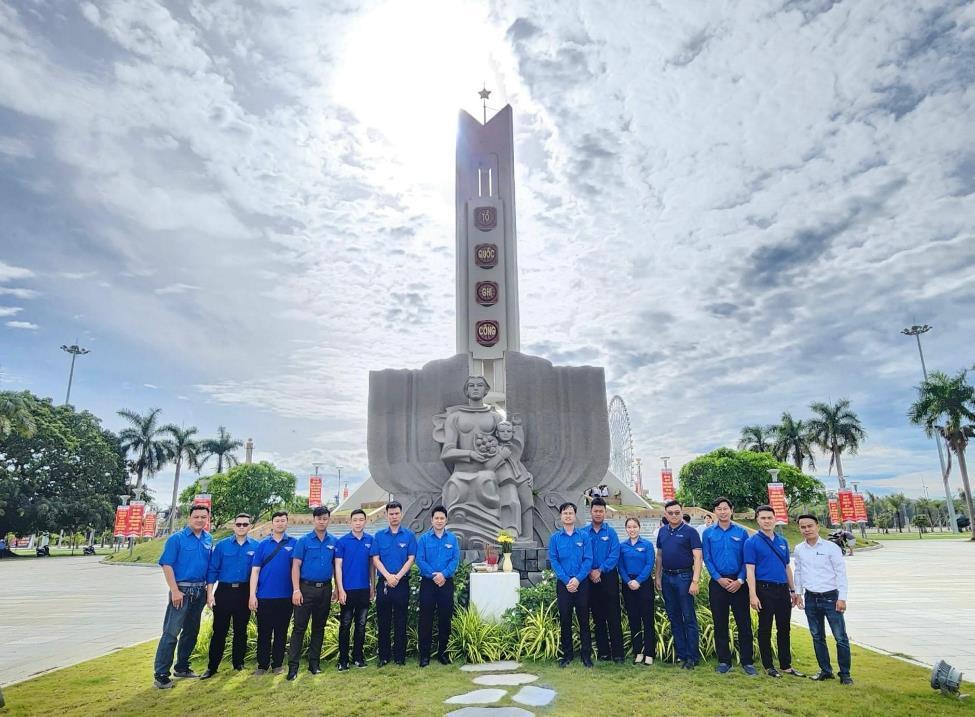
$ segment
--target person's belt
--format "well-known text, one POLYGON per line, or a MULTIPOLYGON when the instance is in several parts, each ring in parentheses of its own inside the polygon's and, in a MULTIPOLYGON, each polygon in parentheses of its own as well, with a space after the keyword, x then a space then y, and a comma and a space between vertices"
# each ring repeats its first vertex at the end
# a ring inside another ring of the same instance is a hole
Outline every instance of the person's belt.
POLYGON ((249 582, 235 582, 231 583, 227 582, 221 582, 220 584, 229 588, 235 589, 249 586, 249 582))
POLYGON ((693 572, 693 568, 687 567, 689 568, 673 569, 663 569, 663 574, 673 575, 684 574, 693 572))
POLYGON ((331 585, 331 579, 323 581, 316 581, 304 579, 300 579, 300 584, 310 587, 321 588, 331 585))
POLYGON ((838 595, 838 589, 835 589, 820 593, 816 592, 806 589, 805 592, 806 596, 810 596, 816 598, 822 598, 826 597, 831 598, 836 595, 838 595))
POLYGON ((179 587, 187 587, 191 588, 202 587, 206 585, 205 581, 177 581, 176 584, 179 587))
POLYGON ((738 579, 738 575, 737 573, 735 574, 724 574, 719 577, 722 577, 720 578, 737 580, 738 579))
POLYGON ((788 583, 784 583, 767 581, 757 581, 757 585, 772 587, 777 588, 784 587, 788 587, 788 583))

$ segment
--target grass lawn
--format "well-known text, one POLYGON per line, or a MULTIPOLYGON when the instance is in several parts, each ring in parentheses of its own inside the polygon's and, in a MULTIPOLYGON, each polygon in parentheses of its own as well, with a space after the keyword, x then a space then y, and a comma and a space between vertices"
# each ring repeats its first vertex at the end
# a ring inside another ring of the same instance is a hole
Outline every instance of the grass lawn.
MULTIPOLYGON (((445 714, 444 698, 479 688, 471 682, 474 675, 435 663, 422 671, 411 660, 406 667, 386 667, 337 673, 333 662, 323 663, 326 672, 314 677, 303 671, 295 683, 287 683, 283 676, 250 677, 251 664, 242 674, 226 668, 209 682, 185 681, 164 692, 151 687, 154 642, 132 647, 4 689, 7 706, 0 715, 119 716, 148 713, 155 717, 192 714, 221 715, 372 715, 423 716, 445 714)), ((532 708, 538 715, 641 715, 748 716, 775 714, 809 717, 841 714, 884 717, 916 715, 972 715, 972 705, 943 697, 929 687, 929 670, 855 646, 853 650, 854 687, 843 687, 836 681, 820 684, 804 679, 749 678, 739 671, 720 677, 707 663, 691 674, 662 663, 649 667, 598 664, 594 670, 586 670, 577 662, 564 671, 551 662, 524 664, 522 670, 541 676, 535 685, 553 687, 559 695, 548 708, 532 708)), ((794 662, 801 671, 814 672, 815 663, 807 631, 793 626, 794 662)), ((509 695, 499 704, 514 705, 509 696, 517 689, 509 688, 509 695)))

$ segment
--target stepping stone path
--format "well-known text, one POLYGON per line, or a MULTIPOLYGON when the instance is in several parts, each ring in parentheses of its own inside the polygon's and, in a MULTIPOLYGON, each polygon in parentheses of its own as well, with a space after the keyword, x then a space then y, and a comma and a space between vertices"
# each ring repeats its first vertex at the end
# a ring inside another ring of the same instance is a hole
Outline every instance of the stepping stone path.
MULTIPOLYGON (((537 675, 515 671, 523 665, 514 661, 499 661, 490 663, 464 665, 460 667, 461 671, 471 673, 486 673, 473 678, 473 683, 477 685, 494 686, 515 686, 526 685, 539 679, 537 675)), ((508 706, 469 706, 447 713, 447 717, 534 717, 534 713, 520 707, 508 706)), ((506 689, 477 689, 446 699, 445 704, 487 705, 499 701, 509 693, 506 689)), ((511 698, 516 702, 530 706, 544 707, 552 703, 556 696, 556 690, 532 686, 524 686, 511 698)))
POLYGON ((505 685, 514 686, 527 684, 537 680, 539 676, 525 673, 515 673, 505 674, 487 674, 474 678, 473 682, 478 685, 491 686, 505 685))

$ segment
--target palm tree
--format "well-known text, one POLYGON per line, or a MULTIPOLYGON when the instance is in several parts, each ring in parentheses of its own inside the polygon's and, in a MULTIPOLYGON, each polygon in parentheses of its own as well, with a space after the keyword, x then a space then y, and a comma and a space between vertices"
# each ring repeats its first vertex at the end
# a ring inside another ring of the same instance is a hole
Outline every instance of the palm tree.
POLYGON ((902 511, 907 503, 907 497, 902 493, 897 493, 887 496, 886 501, 893 514, 896 525, 899 532, 903 532, 902 523, 902 511))
POLYGON ((130 426, 122 429, 119 433, 120 444, 124 452, 135 454, 135 470, 137 477, 136 488, 141 487, 144 479, 156 473, 171 457, 169 442, 165 439, 166 429, 158 425, 158 419, 161 409, 153 408, 144 416, 128 409, 118 410, 118 415, 130 422, 130 426))
POLYGON ((171 453, 175 462, 175 472, 171 508, 169 518, 169 529, 171 533, 174 529, 177 506, 181 466, 184 460, 191 469, 197 465, 197 456, 201 447, 199 442, 192 437, 199 431, 196 427, 182 428, 169 423, 161 429, 172 435, 169 441, 171 453))
POLYGON ((815 469, 812 444, 807 423, 802 420, 794 420, 789 412, 783 412, 780 424, 774 427, 775 442, 773 448, 773 452, 777 459, 783 461, 791 459, 799 470, 807 463, 810 469, 815 469))
POLYGON ((857 416, 849 407, 849 399, 842 399, 832 405, 822 402, 814 402, 809 406, 816 416, 809 420, 808 427, 811 442, 831 455, 830 471, 835 462, 840 489, 846 487, 841 461, 841 452, 846 451, 851 454, 856 454, 861 441, 865 438, 866 434, 857 416))
POLYGON ((12 392, 0 392, 0 438, 13 434, 25 438, 31 438, 36 431, 36 424, 25 399, 25 395, 12 392))
POLYGON ((211 456, 216 456, 218 461, 217 473, 222 473, 223 469, 224 461, 226 461, 228 468, 237 465, 239 461, 233 451, 243 446, 242 440, 233 439, 223 426, 219 426, 217 438, 204 440, 201 446, 206 457, 200 462, 201 467, 211 456))
POLYGON ((738 449, 756 452, 771 452, 773 448, 774 426, 762 426, 757 424, 744 426, 741 431, 740 439, 738 443, 738 449))
POLYGON ((926 434, 930 437, 937 435, 943 436, 952 451, 957 457, 965 493, 971 528, 975 541, 975 510, 969 479, 965 451, 969 438, 975 436, 975 429, 971 424, 975 419, 975 388, 967 383, 967 371, 963 369, 956 375, 951 377, 940 371, 932 371, 918 388, 918 398, 909 409, 908 416, 912 423, 923 426, 926 434))

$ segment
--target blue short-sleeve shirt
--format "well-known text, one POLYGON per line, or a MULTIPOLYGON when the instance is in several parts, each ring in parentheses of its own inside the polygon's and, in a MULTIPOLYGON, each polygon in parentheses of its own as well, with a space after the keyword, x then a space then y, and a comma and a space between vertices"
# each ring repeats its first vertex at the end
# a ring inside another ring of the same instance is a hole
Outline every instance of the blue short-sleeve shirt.
POLYGON ((700 535, 694 528, 686 523, 682 523, 675 529, 668 524, 662 526, 658 529, 656 546, 661 552, 661 562, 663 570, 681 570, 693 567, 693 550, 702 548, 700 535))
POLYGON ((789 547, 788 543, 783 536, 776 534, 774 539, 770 539, 762 533, 758 532, 746 541, 744 549, 744 563, 755 565, 755 579, 758 581, 784 584, 788 582, 786 567, 790 560, 789 547))
POLYGON ((744 557, 744 546, 749 537, 747 532, 742 526, 731 523, 727 530, 723 529, 718 522, 704 530, 702 538, 704 562, 712 579, 723 577, 744 580, 745 576, 744 557))
POLYGON ((159 566, 172 566, 176 582, 206 582, 212 545, 212 536, 206 531, 201 531, 198 538, 188 526, 182 530, 170 535, 166 542, 161 556, 158 561, 159 566))
POLYGON ((334 536, 326 532, 321 540, 315 531, 311 531, 298 539, 293 554, 293 559, 302 561, 300 568, 300 579, 318 582, 324 582, 332 579, 337 540, 334 536))
POLYGON ((237 541, 236 536, 232 535, 221 540, 215 545, 211 556, 207 579, 207 583, 248 583, 250 575, 253 557, 259 545, 258 541, 247 536, 242 544, 237 541))
POLYGON ((291 569, 292 555, 298 540, 285 533, 282 538, 283 546, 265 567, 261 567, 266 557, 270 556, 277 546, 272 534, 261 541, 253 558, 252 567, 261 568, 258 579, 256 595, 257 599, 290 598, 293 591, 291 579, 291 569))
POLYGON ((370 555, 379 557, 387 572, 395 574, 404 566, 409 557, 417 555, 417 540, 415 534, 409 529, 401 526, 395 534, 388 528, 379 531, 374 535, 370 555))
POLYGON ((633 544, 628 537, 620 543, 620 574, 622 582, 628 582, 635 579, 642 584, 648 580, 653 572, 655 561, 655 553, 653 545, 646 538, 640 537, 633 544))
POLYGON ((352 590, 369 588, 369 567, 371 562, 370 553, 374 540, 373 536, 365 532, 358 538, 350 532, 338 539, 336 549, 336 557, 342 560, 341 568, 343 589, 352 590))

